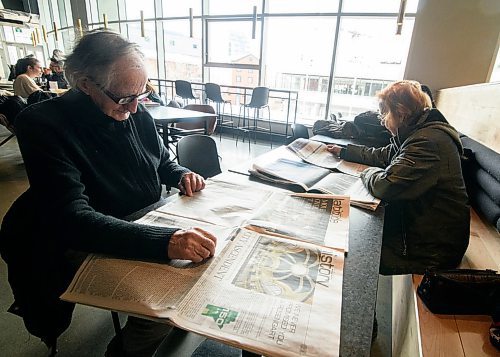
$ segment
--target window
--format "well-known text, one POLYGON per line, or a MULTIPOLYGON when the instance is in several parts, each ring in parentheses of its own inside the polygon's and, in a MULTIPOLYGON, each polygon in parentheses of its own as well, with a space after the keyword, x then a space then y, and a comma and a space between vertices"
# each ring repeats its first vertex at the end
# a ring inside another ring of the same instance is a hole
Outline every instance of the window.
POLYGON ((172 79, 182 79, 194 82, 202 82, 201 49, 201 38, 196 34, 201 34, 201 20, 197 19, 193 21, 193 27, 194 37, 190 38, 189 19, 177 20, 163 21, 163 29, 164 41, 166 45, 164 50, 166 73, 167 78, 172 79))
POLYGON ((302 120, 311 122, 324 117, 326 113, 320 111, 326 108, 327 96, 327 90, 320 92, 319 77, 324 79, 323 86, 328 87, 328 79, 330 74, 336 22, 334 17, 327 18, 309 17, 294 17, 293 21, 289 18, 271 18, 266 22, 267 34, 264 63, 264 85, 274 88, 299 91, 299 100, 297 114, 302 120), (286 81, 283 76, 287 77, 286 81))
MULTIPOLYGON (((252 39, 252 21, 234 21, 230 20, 224 21, 216 21, 209 20, 207 23, 207 61, 208 65, 212 64, 241 65, 251 65, 257 67, 259 63, 260 51, 259 40, 260 36, 256 36, 256 39, 252 39)), ((256 34, 260 34, 260 24, 257 28, 256 34)))
POLYGON ((490 79, 490 82, 500 81, 500 51, 498 51, 495 64, 494 65, 490 79))
MULTIPOLYGON (((395 32, 400 0, 220 0, 91 0, 86 0, 87 17, 90 23, 89 28, 102 27, 103 14, 107 15, 110 28, 121 33, 132 41, 139 43, 145 55, 150 76, 162 79, 184 79, 193 82, 209 81, 228 86, 254 87, 259 85, 298 92, 298 103, 291 103, 301 121, 308 122, 326 118, 329 112, 348 114, 356 114, 376 107, 375 94, 388 83, 402 78, 419 0, 406 0, 406 12, 402 35, 396 37, 395 32), (140 10, 144 12, 146 36, 140 37, 140 10), (193 24, 189 20, 190 8, 193 15, 193 24), (252 14, 256 6, 256 23, 252 14), (189 36, 192 24, 193 36, 189 36)), ((54 20, 59 26, 72 26, 71 5, 75 0, 40 1, 41 21, 50 32, 54 20)), ((43 53, 50 53, 54 48, 64 47, 67 53, 74 43, 74 31, 69 27, 57 42, 49 34, 49 44, 43 53)), ((273 120, 283 120, 282 109, 287 107, 287 100, 273 99, 270 103, 273 120)), ((226 95, 237 105, 245 95, 245 88, 227 88, 226 95)), ((498 59, 490 80, 498 80, 500 76, 498 59)), ((4 36, 11 42, 15 35, 12 31, 4 36)), ((31 45, 28 35, 26 44, 31 45)))
POLYGON ((140 50, 144 53, 147 71, 150 78, 158 78, 158 58, 156 48, 155 25, 151 22, 145 22, 145 37, 141 37, 141 27, 140 23, 134 22, 132 23, 128 23, 121 28, 126 31, 127 35, 123 33, 124 36, 128 37, 129 40, 136 43, 140 45, 140 50))
POLYGON ((377 102, 374 96, 376 92, 392 81, 403 78, 407 55, 414 21, 410 19, 405 19, 402 35, 395 35, 396 18, 368 17, 349 17, 341 20, 333 84, 333 89, 330 104, 330 111, 336 113, 340 112, 344 115, 353 115, 368 110, 377 108, 377 102))

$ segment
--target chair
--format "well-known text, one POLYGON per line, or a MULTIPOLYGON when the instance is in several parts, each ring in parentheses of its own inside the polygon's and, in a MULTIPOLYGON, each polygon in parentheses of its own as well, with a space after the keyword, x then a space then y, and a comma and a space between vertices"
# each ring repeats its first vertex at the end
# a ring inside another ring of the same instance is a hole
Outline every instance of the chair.
POLYGON ((215 141, 210 137, 206 135, 200 135, 196 134, 181 138, 177 144, 177 158, 180 165, 188 168, 206 178, 212 177, 222 172, 219 161, 219 158, 215 141))
POLYGON ((308 129, 305 125, 301 124, 292 124, 291 126, 292 132, 292 136, 290 142, 294 141, 295 139, 302 138, 308 139, 309 137, 309 133, 308 129))
POLYGON ((184 103, 184 105, 187 105, 190 99, 196 100, 200 98, 196 96, 195 96, 193 92, 191 84, 189 81, 181 80, 176 80, 175 83, 175 88, 176 96, 177 96, 183 99, 184 103))
MULTIPOLYGON (((268 112, 269 136, 270 134, 271 149, 272 147, 272 133, 270 117, 270 109, 268 104, 269 96, 269 88, 265 87, 257 87, 253 89, 251 98, 250 103, 242 105, 240 108, 240 118, 241 116, 241 110, 243 110, 243 124, 244 125, 240 126, 238 121, 238 129, 248 134, 249 146, 250 151, 250 133, 253 132, 254 134, 254 142, 256 142, 256 133, 259 131, 265 131, 266 129, 262 127, 257 127, 257 119, 259 116, 259 111, 262 109, 267 108, 268 112), (253 122, 254 123, 250 124, 250 114, 249 116, 250 109, 253 109, 253 122)), ((236 142, 238 142, 238 136, 236 142)), ((244 142, 244 136, 243 139, 244 142)))
MULTIPOLYGON (((174 154, 173 160, 177 159, 177 152, 176 147, 178 143, 181 138, 189 135, 198 134, 205 134, 205 120, 201 120, 196 122, 180 122, 176 123, 169 127, 169 150, 174 154)), ((183 109, 215 114, 215 111, 213 107, 209 105, 193 104, 188 104, 183 109)), ((216 117, 209 119, 208 126, 208 135, 211 135, 215 130, 216 125, 217 121, 216 117)))
POLYGON ((233 115, 232 106, 231 101, 223 99, 221 92, 221 89, 219 85, 214 83, 205 83, 205 93, 207 101, 211 101, 216 103, 216 111, 218 115, 218 125, 219 129, 220 139, 221 141, 223 127, 229 127, 234 128, 232 119, 233 115), (224 120, 225 105, 229 102, 231 114, 231 120, 224 120), (222 112, 221 109, 221 104, 222 106, 222 112))
MULTIPOLYGON (((205 134, 205 120, 201 120, 198 122, 180 122, 175 124, 175 129, 182 129, 185 131, 190 131, 185 134, 189 135, 198 133, 201 134, 205 134)), ((189 104, 182 109, 190 110, 207 113, 215 114, 215 110, 211 105, 201 104, 189 104)), ((215 117, 208 120, 208 136, 214 133, 217 123, 217 118, 215 117)))

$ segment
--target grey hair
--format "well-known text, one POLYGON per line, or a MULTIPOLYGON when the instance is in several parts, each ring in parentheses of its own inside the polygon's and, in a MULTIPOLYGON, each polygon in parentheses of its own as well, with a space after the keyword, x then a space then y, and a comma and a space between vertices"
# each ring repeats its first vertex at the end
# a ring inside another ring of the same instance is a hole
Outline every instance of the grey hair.
POLYGON ((85 77, 89 78, 105 88, 109 88, 111 81, 116 75, 114 65, 119 59, 129 56, 138 58, 141 62, 144 57, 137 44, 130 42, 117 33, 108 30, 98 29, 90 32, 81 38, 71 54, 67 56, 65 64, 65 76, 72 87, 76 88, 79 81, 85 77))

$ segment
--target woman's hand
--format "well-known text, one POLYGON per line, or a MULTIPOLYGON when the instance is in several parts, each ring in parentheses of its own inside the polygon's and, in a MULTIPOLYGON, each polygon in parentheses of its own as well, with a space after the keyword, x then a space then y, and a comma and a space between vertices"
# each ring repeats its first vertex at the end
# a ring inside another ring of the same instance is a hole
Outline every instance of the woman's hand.
POLYGON ((205 188, 205 182, 203 177, 193 172, 190 172, 183 175, 179 183, 178 187, 182 194, 189 196, 193 196, 193 193, 201 190, 205 188))
POLYGON ((327 146, 327 150, 334 155, 338 157, 340 156, 340 154, 342 147, 339 146, 334 144, 328 144, 327 146))
POLYGON ((213 256, 215 252, 216 242, 217 240, 215 236, 200 228, 192 228, 188 229, 180 230, 174 233, 170 239, 168 247, 168 257, 171 259, 179 259, 190 260, 197 263, 213 256))

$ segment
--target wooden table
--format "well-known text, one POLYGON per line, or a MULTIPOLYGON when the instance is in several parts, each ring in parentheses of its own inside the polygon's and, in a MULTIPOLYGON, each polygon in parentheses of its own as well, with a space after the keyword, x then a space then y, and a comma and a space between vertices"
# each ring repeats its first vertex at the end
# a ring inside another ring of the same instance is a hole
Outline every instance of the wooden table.
POLYGON ((170 134, 169 129, 170 124, 182 122, 194 122, 202 120, 205 122, 205 134, 208 134, 208 127, 209 119, 216 118, 216 114, 195 111, 171 107, 162 106, 146 106, 147 109, 157 124, 161 126, 163 131, 163 139, 165 144, 168 148, 170 134))

